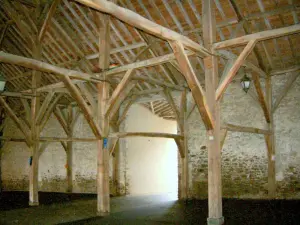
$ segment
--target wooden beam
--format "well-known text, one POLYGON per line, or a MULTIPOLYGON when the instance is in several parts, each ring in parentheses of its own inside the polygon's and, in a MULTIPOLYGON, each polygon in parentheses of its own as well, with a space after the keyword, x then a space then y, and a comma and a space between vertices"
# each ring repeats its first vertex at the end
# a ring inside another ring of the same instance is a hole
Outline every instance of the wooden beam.
POLYGON ((268 108, 267 104, 265 100, 263 91, 261 87, 259 78, 257 74, 256 73, 252 73, 252 77, 255 88, 258 96, 258 100, 261 106, 264 113, 265 118, 268 124, 270 121, 270 112, 268 108))
MULTIPOLYGON (((31 134, 32 144, 30 147, 31 156, 32 162, 30 166, 29 179, 29 206, 35 206, 39 205, 38 186, 38 182, 39 160, 39 149, 40 125, 36 123, 38 113, 40 109, 40 96, 37 95, 37 89, 41 83, 41 75, 40 71, 34 70, 32 74, 31 86, 32 90, 33 97, 31 101, 31 134)), ((36 37, 34 37, 35 41, 32 47, 32 57, 36 59, 41 60, 42 55, 42 51, 40 43, 36 37)))
POLYGON ((113 92, 111 97, 108 103, 108 108, 106 112, 106 115, 109 115, 112 110, 113 106, 114 108, 117 102, 120 98, 120 97, 123 93, 124 90, 129 83, 134 73, 133 74, 133 69, 131 69, 127 71, 118 85, 113 92))
MULTIPOLYGON (((260 68, 248 60, 245 60, 243 64, 245 67, 253 71, 254 72, 258 73, 260 76, 261 77, 265 78, 267 76, 265 72, 260 68)), ((218 56, 219 55, 229 60, 231 59, 235 60, 239 57, 237 56, 233 53, 229 51, 223 50, 219 50, 218 52, 218 56)))
POLYGON ((30 121, 31 112, 30 110, 30 106, 27 100, 22 98, 21 97, 21 101, 24 108, 25 113, 25 117, 27 121, 30 121))
POLYGON ((181 135, 175 134, 163 133, 145 132, 120 132, 118 133, 111 133, 110 136, 111 137, 125 138, 126 137, 147 137, 162 138, 179 139, 183 139, 183 136, 181 135))
POLYGON ((30 99, 32 98, 32 94, 22 93, 18 92, 14 92, 4 91, 5 92, 1 92, 0 95, 1 96, 16 97, 16 98, 25 99, 30 99))
POLYGON ((244 45, 251 41, 255 40, 260 41, 276 38, 300 32, 300 25, 298 24, 286 27, 275 29, 259 32, 228 40, 220 42, 213 44, 213 48, 216 50, 224 48, 240 46, 238 45, 244 45))
POLYGON ((297 66, 293 66, 288 68, 277 70, 272 70, 270 73, 271 76, 282 75, 287 75, 285 74, 295 72, 300 70, 300 65, 295 65, 297 66))
POLYGON ((165 88, 164 93, 166 99, 173 111, 176 119, 177 121, 177 125, 181 133, 182 131, 183 133, 184 127, 183 129, 183 124, 180 117, 180 113, 177 106, 176 105, 172 96, 168 90, 166 89, 165 88))
POLYGON ((43 118, 43 120, 40 126, 40 131, 42 131, 47 123, 50 117, 52 112, 53 112, 53 110, 57 104, 60 99, 63 95, 62 93, 59 93, 49 106, 47 109, 43 118))
POLYGON ((275 112, 283 98, 287 95, 288 91, 292 88, 292 86, 295 82, 298 77, 299 77, 300 73, 300 72, 295 72, 291 74, 288 79, 284 85, 283 89, 281 90, 276 99, 272 107, 272 113, 276 113, 275 112))
POLYGON ((44 22, 40 30, 38 38, 41 43, 48 29, 51 22, 51 20, 54 14, 58 4, 60 4, 61 0, 53 0, 53 1, 49 10, 47 14, 44 22))
POLYGON ((183 45, 179 42, 172 42, 170 44, 174 52, 176 58, 178 62, 180 68, 185 77, 189 87, 191 90, 194 99, 196 103, 201 116, 205 126, 207 130, 213 129, 214 125, 213 119, 212 118, 211 113, 207 105, 204 91, 201 86, 195 73, 186 54, 185 54, 183 45))
POLYGON ((221 129, 221 131, 220 138, 221 136, 220 140, 221 139, 220 143, 220 147, 221 151, 223 150, 223 146, 225 142, 227 135, 227 131, 229 130, 225 129, 221 129))
POLYGON ((36 124, 41 124, 42 120, 45 115, 45 113, 55 93, 53 92, 49 92, 43 102, 42 105, 39 110, 36 117, 36 124))
POLYGON ((209 53, 207 49, 195 42, 185 36, 182 35, 169 29, 155 23, 126 8, 123 8, 111 2, 104 0, 76 0, 76 1, 95 9, 113 16, 124 22, 129 24, 139 29, 158 37, 168 41, 178 41, 182 42, 185 47, 197 53, 201 56, 207 56, 209 53))
MULTIPOLYGON (((276 195, 276 173, 275 169, 276 165, 275 164, 276 160, 275 155, 276 157, 275 146, 274 123, 273 118, 273 113, 271 113, 270 116, 270 121, 268 124, 268 128, 271 132, 271 134, 265 135, 265 139, 267 148, 268 164, 268 192, 269 198, 275 199, 276 195)), ((266 77, 266 98, 268 103, 269 111, 272 112, 272 85, 271 76, 266 77)))
POLYGON ((108 108, 106 112, 106 116, 112 119, 117 112, 124 99, 128 96, 130 91, 135 87, 136 83, 137 82, 130 82, 124 89, 122 95, 121 95, 117 98, 111 99, 115 102, 114 103, 107 106, 108 108))
POLYGON ((56 108, 53 112, 58 121, 67 135, 69 134, 69 130, 68 127, 67 122, 64 118, 62 114, 62 113, 59 108, 56 108))
MULTIPOLYGON (((142 47, 146 46, 148 45, 144 42, 139 42, 141 43, 135 43, 133 44, 120 47, 114 48, 111 49, 110 54, 115 54, 120 52, 127 51, 142 47)), ((85 56, 85 58, 89 60, 98 58, 99 57, 99 53, 94 53, 96 54, 93 54, 85 56)))
POLYGON ((5 26, 2 31, 1 33, 0 40, 0 49, 2 44, 2 43, 5 36, 6 31, 8 27, 8 25, 5 25, 5 26))
MULTIPOLYGON (((68 186, 67 191, 70 193, 74 192, 73 191, 73 142, 67 142, 66 155, 67 153, 67 180, 68 186)), ((72 123, 74 119, 73 107, 70 105, 69 104, 67 111, 68 109, 67 118, 67 126, 68 134, 67 132, 68 138, 73 138, 73 128, 72 123)))
POLYGON ((189 156, 188 152, 187 135, 187 123, 186 125, 187 117, 187 94, 184 90, 181 94, 179 109, 179 114, 178 127, 179 129, 180 126, 180 130, 178 129, 178 135, 179 134, 183 136, 183 140, 180 140, 182 146, 181 146, 183 153, 183 155, 181 155, 180 162, 180 168, 181 170, 179 194, 180 199, 186 199, 188 198, 189 176, 189 156))
POLYGON ((58 67, 41 61, 24 57, 11 54, 0 51, 0 62, 7 63, 15 65, 17 65, 47 73, 53 73, 59 75, 63 77, 69 77, 92 82, 99 82, 103 80, 96 77, 96 76, 81 72, 58 67))
POLYGON ((212 55, 205 58, 204 57, 205 77, 206 97, 207 107, 211 113, 210 117, 214 124, 211 130, 208 130, 206 140, 207 140, 208 158, 208 212, 207 225, 222 225, 224 221, 222 206, 222 193, 221 170, 221 159, 220 136, 220 103, 216 97, 216 89, 218 85, 218 59, 215 54, 216 52, 212 48, 212 44, 216 42, 216 27, 214 1, 212 0, 202 0, 202 15, 203 19, 202 23, 203 31, 203 41, 205 47, 212 51, 212 55))
MULTIPOLYGON (((170 61, 175 59, 175 55, 172 53, 173 54, 168 54, 166 55, 153 58, 142 61, 137 62, 118 67, 101 73, 95 75, 98 77, 98 80, 103 80, 104 82, 104 78, 128 71, 130 69, 138 69, 146 67, 150 67, 162 64, 170 61)), ((48 92, 56 88, 61 88, 65 87, 65 86, 63 82, 59 82, 57 83, 51 84, 37 89, 38 92, 48 92)), ((72 83, 75 84, 83 82, 82 80, 73 80, 72 83)), ((195 54, 189 51, 185 51, 186 55, 189 56, 195 54)), ((0 53, 0 62, 1 60, 1 51, 0 53)), ((23 92, 28 92, 31 90, 27 90, 23 92)), ((165 82, 164 83, 165 85, 169 85, 165 82)), ((157 79, 153 79, 156 80, 157 82, 157 79)))
MULTIPOLYGON (((103 138, 96 143, 98 144, 97 161, 97 214, 101 216, 107 216, 110 212, 110 196, 109 173, 109 154, 108 147, 109 123, 110 118, 107 113, 108 104, 109 96, 109 87, 108 83, 103 82, 97 84, 97 93, 98 105, 97 122, 100 126, 103 133, 103 138)), ((110 16, 105 14, 99 14, 97 24, 99 31, 99 68, 105 71, 109 69, 110 59, 110 51, 111 47, 110 40, 110 16), (100 20, 102 20, 102 27, 100 24, 100 20)), ((103 77, 106 78, 106 75, 103 77)))
POLYGON ((84 95, 90 104, 90 109, 91 107, 92 112, 96 112, 97 104, 95 99, 94 98, 94 97, 91 92, 86 85, 86 83, 79 83, 78 86, 81 91, 84 95))
POLYGON ((44 142, 40 145, 39 150, 39 158, 41 156, 46 149, 49 144, 49 142, 44 142))
POLYGON ((182 86, 169 83, 170 82, 161 81, 163 80, 155 79, 150 77, 139 75, 140 76, 135 76, 131 79, 136 80, 138 80, 150 83, 151 84, 157 85, 167 88, 169 88, 181 91, 185 90, 186 88, 182 86))
POLYGON ((117 126, 118 126, 123 122, 126 117, 127 113, 129 110, 132 104, 134 104, 135 100, 139 97, 137 96, 133 96, 127 103, 123 111, 121 116, 119 118, 117 122, 117 126))
POLYGON ((86 119, 92 130, 92 131, 97 138, 101 138, 101 133, 102 133, 101 129, 95 121, 94 122, 93 114, 85 101, 82 96, 77 87, 72 83, 71 79, 67 76, 66 77, 62 77, 63 81, 70 92, 70 93, 75 100, 82 111, 86 119))
POLYGON ((265 134, 270 134, 272 133, 268 130, 261 129, 257 128, 241 126, 232 124, 225 123, 227 124, 222 125, 222 129, 225 129, 229 131, 236 132, 242 132, 258 134, 262 134, 267 135, 265 134))
POLYGON ((98 141, 98 153, 97 160, 98 158, 97 175, 97 213, 102 216, 108 215, 110 211, 109 180, 109 155, 107 143, 108 139, 109 131, 109 119, 106 113, 107 103, 109 96, 109 88, 106 82, 97 84, 98 92, 98 122, 103 132, 103 139, 98 141))
POLYGON ((109 154, 110 156, 113 155, 114 151, 118 141, 119 141, 119 138, 111 138, 110 137, 109 142, 111 142, 111 144, 109 150, 109 154))
POLYGON ((222 82, 219 86, 216 91, 216 99, 219 100, 222 96, 226 89, 237 73, 239 69, 246 59, 247 57, 251 52, 255 45, 257 41, 255 40, 251 40, 246 46, 242 52, 235 61, 231 68, 228 72, 226 76, 222 82))
POLYGON ((24 135, 25 137, 26 142, 29 147, 31 145, 31 141, 30 132, 28 132, 28 128, 25 125, 16 115, 10 107, 3 98, 4 97, 0 97, 0 103, 1 103, 3 107, 6 111, 11 119, 13 120, 16 125, 24 135))

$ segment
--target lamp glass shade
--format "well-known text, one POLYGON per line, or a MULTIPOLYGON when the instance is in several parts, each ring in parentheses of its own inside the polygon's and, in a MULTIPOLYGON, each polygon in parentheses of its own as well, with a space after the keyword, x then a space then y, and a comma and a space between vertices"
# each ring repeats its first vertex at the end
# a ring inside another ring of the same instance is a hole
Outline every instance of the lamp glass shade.
POLYGON ((250 87, 251 80, 246 76, 248 75, 246 75, 242 78, 241 83, 242 87, 245 92, 247 93, 250 87))
POLYGON ((1 92, 4 91, 5 86, 6 82, 5 78, 0 74, 0 90, 1 92))

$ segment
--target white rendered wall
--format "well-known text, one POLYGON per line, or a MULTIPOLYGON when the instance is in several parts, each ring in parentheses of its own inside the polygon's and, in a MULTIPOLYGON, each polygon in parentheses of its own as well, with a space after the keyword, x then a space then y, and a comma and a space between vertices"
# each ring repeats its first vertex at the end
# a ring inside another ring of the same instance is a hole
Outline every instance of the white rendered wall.
MULTIPOLYGON (((127 170, 126 178, 128 185, 128 191, 130 195, 138 195, 159 194, 172 193, 177 194, 178 184, 177 151, 177 147, 173 139, 159 138, 133 137, 135 138, 126 138, 125 147, 126 154, 127 162, 127 170)), ((147 109, 138 105, 133 105, 129 111, 125 122, 124 131, 129 132, 159 132, 172 133, 176 134, 177 128, 176 122, 160 118, 153 114, 147 109)))

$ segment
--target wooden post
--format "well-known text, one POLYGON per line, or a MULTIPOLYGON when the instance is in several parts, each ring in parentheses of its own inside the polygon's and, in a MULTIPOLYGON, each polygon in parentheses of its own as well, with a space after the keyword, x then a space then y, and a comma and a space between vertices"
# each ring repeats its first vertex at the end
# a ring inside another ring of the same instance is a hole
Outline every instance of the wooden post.
MULTIPOLYGON (((38 95, 37 88, 39 87, 41 79, 40 72, 36 71, 33 71, 32 80, 32 91, 33 97, 31 101, 31 134, 32 138, 31 153, 31 160, 29 179, 29 206, 35 206, 39 205, 38 194, 38 177, 39 155, 39 126, 36 122, 36 118, 40 107, 40 98, 38 95)), ((33 47, 33 56, 36 60, 41 58, 41 46, 37 38, 35 44, 33 47)))
POLYGON ((186 122, 187 106, 186 95, 186 91, 183 91, 181 96, 180 109, 179 116, 179 120, 181 124, 178 124, 179 135, 180 134, 184 136, 183 140, 179 140, 182 142, 182 149, 184 154, 179 154, 180 158, 181 168, 180 166, 181 171, 181 175, 179 181, 180 181, 179 185, 179 199, 187 200, 188 196, 188 177, 189 172, 188 169, 188 161, 189 157, 188 156, 187 139, 186 134, 186 122))
POLYGON ((110 201, 109 178, 109 158, 108 143, 109 125, 109 121, 105 114, 106 110, 109 93, 109 88, 108 83, 104 82, 100 84, 97 84, 98 92, 98 121, 102 130, 102 138, 98 142, 98 154, 97 159, 98 157, 97 172, 97 211, 98 215, 103 216, 108 215, 110 211, 110 201))
MULTIPOLYGON (((98 110, 97 116, 98 122, 102 131, 102 138, 98 142, 98 153, 97 176, 97 211, 98 215, 103 216, 108 215, 110 211, 110 196, 109 173, 109 150, 108 146, 109 124, 109 119, 107 113, 109 97, 109 85, 107 82, 97 83, 98 95, 98 110)), ((99 67, 101 70, 105 70, 109 68, 110 44, 110 15, 98 14, 97 23, 99 30, 99 67), (102 19, 103 23, 101 27, 100 19, 102 19)))
MULTIPOLYGON (((113 138, 115 139, 110 138, 110 151, 112 150, 111 156, 113 157, 112 160, 112 194, 115 196, 119 196, 120 194, 120 188, 119 184, 120 174, 120 150, 120 146, 118 138, 113 138)), ((113 120, 113 121, 117 121, 114 123, 110 122, 111 127, 113 130, 113 132, 119 132, 119 125, 117 122, 119 119, 120 113, 120 109, 119 109, 116 114, 113 120)))
MULTIPOLYGON (((206 94, 208 106, 212 115, 215 126, 213 130, 208 130, 207 135, 208 159, 208 203, 209 213, 207 221, 208 225, 220 225, 224 223, 224 219, 222 215, 222 211, 221 170, 221 159, 220 136, 220 110, 219 103, 216 99, 216 91, 218 83, 218 61, 217 57, 213 56, 209 56, 204 59, 205 71, 205 76, 206 94)), ((203 30, 204 46, 213 52, 212 45, 216 40, 216 31, 214 10, 213 8, 214 2, 211 0, 202 0, 203 18, 203 30)))
POLYGON ((269 110, 270 114, 270 121, 268 124, 268 128, 271 133, 266 135, 265 136, 266 143, 268 152, 267 151, 268 159, 268 194, 270 198, 275 198, 276 194, 275 163, 275 147, 274 126, 273 120, 272 99, 272 88, 271 77, 269 74, 266 78, 266 97, 269 110))
MULTIPOLYGON (((67 192, 73 193, 73 142, 71 141, 69 142, 67 142, 66 155, 67 153, 67 181, 68 185, 67 192)), ((68 138, 72 138, 73 136, 73 128, 72 123, 74 118, 73 117, 73 108, 71 104, 70 106, 69 104, 68 109, 67 127, 68 133, 67 132, 68 138)))

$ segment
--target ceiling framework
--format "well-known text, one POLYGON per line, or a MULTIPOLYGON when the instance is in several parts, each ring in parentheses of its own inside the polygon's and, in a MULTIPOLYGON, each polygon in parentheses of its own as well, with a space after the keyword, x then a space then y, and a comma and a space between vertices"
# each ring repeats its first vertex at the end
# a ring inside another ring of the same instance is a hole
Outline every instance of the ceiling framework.
MULTIPOLYGON (((219 189, 220 143, 224 143, 227 131, 250 132, 265 135, 268 151, 269 194, 274 196, 275 168, 272 158, 275 153, 274 147, 273 114, 288 91, 299 75, 300 63, 300 5, 290 0, 280 1, 255 0, 250 8, 247 1, 221 0, 198 1, 194 0, 179 1, 153 0, 120 0, 116 1, 98 0, 54 0, 50 3, 33 3, 3 0, 0 6, 0 70, 7 81, 6 90, 1 93, 0 100, 1 106, 12 119, 25 136, 24 140, 33 153, 33 165, 30 177, 30 203, 38 204, 36 181, 37 177, 38 157, 47 145, 38 146, 38 142, 59 141, 69 155, 73 146, 68 142, 77 141, 98 141, 99 155, 106 154, 103 150, 105 139, 110 138, 114 144, 109 147, 112 154, 119 138, 129 136, 142 136, 172 138, 176 141, 184 168, 181 195, 183 199, 187 197, 187 151, 185 127, 186 121, 192 113, 197 109, 208 132, 211 171, 208 178, 214 184, 209 191, 209 217, 221 220, 222 214, 219 189), (257 100, 264 114, 268 130, 240 126, 229 124, 221 125, 219 107, 220 100, 233 80, 237 78, 239 70, 244 67, 250 72, 256 94, 251 93, 257 100), (177 135, 154 133, 109 133, 109 127, 118 127, 124 120, 129 109, 134 102, 140 104, 162 118, 176 120, 179 127, 177 135), (72 138, 72 130, 79 112, 83 113, 96 139, 90 140, 72 138), (53 112, 68 136, 64 138, 39 136, 53 112), (291 74, 275 102, 272 99, 271 76, 291 74), (187 98, 191 94, 195 103, 187 109, 187 98), (261 79, 265 79, 265 90, 261 84, 261 79), (73 112, 73 106, 79 106, 77 112, 73 112), (67 117, 62 109, 69 111, 67 117)), ((107 200, 98 202, 98 212, 109 213, 109 199, 106 186, 101 186, 97 193, 107 200)), ((105 159, 98 167, 99 174, 105 171, 105 159)), ((104 184, 107 174, 103 174, 98 178, 98 183, 104 184)), ((72 181, 68 181, 70 191, 72 189, 72 181)))

